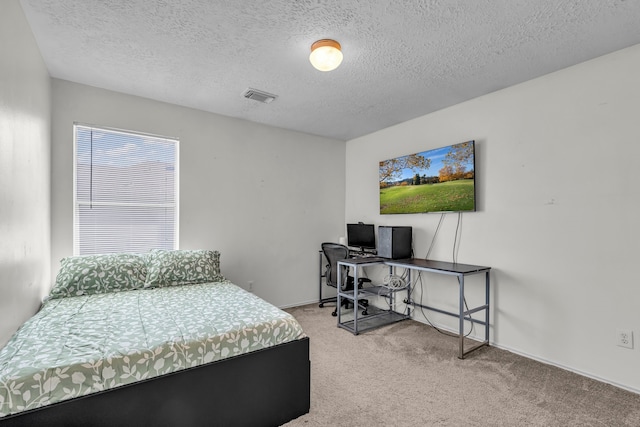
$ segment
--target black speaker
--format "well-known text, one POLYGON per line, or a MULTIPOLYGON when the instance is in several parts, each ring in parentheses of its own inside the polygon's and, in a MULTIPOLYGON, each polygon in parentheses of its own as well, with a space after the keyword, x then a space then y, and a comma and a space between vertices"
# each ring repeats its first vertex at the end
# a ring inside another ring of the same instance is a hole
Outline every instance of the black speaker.
POLYGON ((412 226, 378 226, 378 249, 377 253, 379 257, 394 259, 402 259, 411 258, 412 254, 412 226))

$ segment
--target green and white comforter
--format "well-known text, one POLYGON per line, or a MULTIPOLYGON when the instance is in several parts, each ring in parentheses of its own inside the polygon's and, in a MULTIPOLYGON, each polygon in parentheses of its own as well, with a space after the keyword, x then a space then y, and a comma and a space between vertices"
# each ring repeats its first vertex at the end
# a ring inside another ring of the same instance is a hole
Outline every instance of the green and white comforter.
POLYGON ((302 338, 305 336, 299 324, 292 316, 227 281, 72 297, 47 301, 39 312, 22 326, 0 353, 0 417, 76 397, 146 379, 302 338))

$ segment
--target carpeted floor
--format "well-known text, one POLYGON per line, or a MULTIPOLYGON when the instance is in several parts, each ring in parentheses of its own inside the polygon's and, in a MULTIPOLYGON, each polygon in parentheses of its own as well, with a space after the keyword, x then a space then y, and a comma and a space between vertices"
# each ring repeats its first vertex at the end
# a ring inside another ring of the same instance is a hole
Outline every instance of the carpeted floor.
POLYGON ((428 326, 414 321, 403 321, 355 336, 347 331, 336 327, 336 319, 330 315, 333 307, 320 308, 315 304, 287 309, 297 318, 310 338, 311 352, 311 412, 284 425, 287 426, 506 426, 640 426, 640 395, 492 347, 479 349, 463 360, 457 358, 457 339, 445 336, 428 326))

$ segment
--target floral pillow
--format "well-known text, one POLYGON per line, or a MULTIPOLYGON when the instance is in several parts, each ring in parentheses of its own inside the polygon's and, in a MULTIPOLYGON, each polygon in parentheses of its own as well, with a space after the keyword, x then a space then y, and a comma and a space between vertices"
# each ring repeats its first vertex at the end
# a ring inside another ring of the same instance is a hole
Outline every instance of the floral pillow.
POLYGON ((53 299, 74 296, 96 294, 144 288, 147 271, 145 260, 141 255, 125 253, 111 254, 75 256, 62 259, 60 270, 56 278, 56 282, 47 299, 53 299))
POLYGON ((220 272, 220 255, 218 251, 204 250, 152 250, 147 256, 148 270, 145 288, 181 285, 223 281, 224 279, 220 272))

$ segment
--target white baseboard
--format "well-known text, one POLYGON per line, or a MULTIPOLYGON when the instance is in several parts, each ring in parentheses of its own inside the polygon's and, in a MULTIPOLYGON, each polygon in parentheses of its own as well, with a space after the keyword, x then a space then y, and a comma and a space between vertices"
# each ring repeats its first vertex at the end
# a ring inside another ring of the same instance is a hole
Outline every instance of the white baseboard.
POLYGON ((312 300, 295 303, 278 306, 278 308, 282 309, 289 308, 298 307, 306 305, 315 304, 319 304, 318 299, 316 298, 312 300))
MULTIPOLYGON (((518 355, 533 360, 549 365, 557 367, 564 370, 572 372, 585 377, 617 387, 640 395, 640 389, 622 384, 571 367, 543 358, 526 353, 519 350, 490 341, 490 346, 492 346, 518 355)), ((412 319, 418 322, 425 324, 429 326, 434 326, 445 331, 457 334, 457 330, 447 327, 435 324, 431 325, 427 322, 419 319, 412 319)), ((469 336, 468 338, 481 341, 485 338, 484 337, 480 338, 474 336, 469 336)))
POLYGON ((505 346, 499 344, 491 343, 490 345, 533 360, 549 365, 557 367, 597 381, 601 382, 632 392, 636 394, 640 394, 640 389, 615 382, 605 378, 586 372, 543 358, 531 355, 527 353, 505 346))

